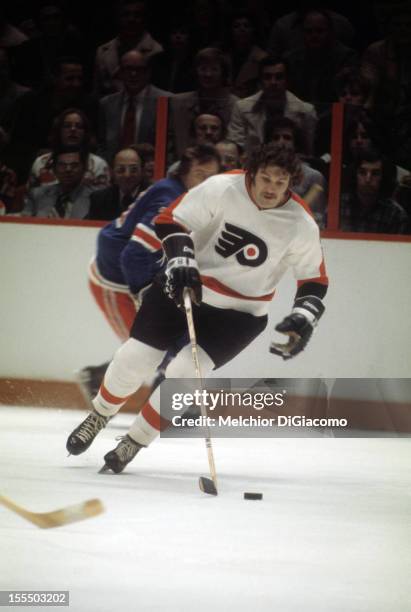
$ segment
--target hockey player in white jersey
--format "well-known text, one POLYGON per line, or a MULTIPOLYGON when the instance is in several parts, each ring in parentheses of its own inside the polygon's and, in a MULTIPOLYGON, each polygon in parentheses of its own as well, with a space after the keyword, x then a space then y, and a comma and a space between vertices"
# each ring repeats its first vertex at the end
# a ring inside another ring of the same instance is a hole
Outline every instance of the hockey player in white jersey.
MULTIPOLYGON (((326 293, 328 284, 319 236, 319 230, 305 202, 292 192, 292 181, 299 171, 299 160, 293 152, 268 145, 255 151, 249 160, 246 171, 236 171, 212 177, 180 197, 157 217, 155 226, 167 260, 165 274, 157 278, 145 296, 128 339, 117 351, 97 395, 93 401, 94 412, 69 435, 68 444, 78 454, 87 449, 98 433, 136 390, 143 380, 149 379, 175 339, 182 336, 187 329, 182 296, 187 287, 191 294, 200 362, 204 377, 232 359, 249 345, 266 328, 268 308, 277 284, 287 269, 291 268, 297 281, 297 289, 291 313, 274 329, 287 335, 289 342, 282 344, 272 343, 269 351, 286 359, 292 358, 304 349, 324 309, 322 300, 326 293)), ((116 448, 105 455, 105 466, 116 473, 120 473, 142 448, 148 446, 169 423, 160 414, 160 390, 156 389, 116 448)), ((196 378, 190 346, 186 344, 168 366, 166 376, 172 378, 196 378)))

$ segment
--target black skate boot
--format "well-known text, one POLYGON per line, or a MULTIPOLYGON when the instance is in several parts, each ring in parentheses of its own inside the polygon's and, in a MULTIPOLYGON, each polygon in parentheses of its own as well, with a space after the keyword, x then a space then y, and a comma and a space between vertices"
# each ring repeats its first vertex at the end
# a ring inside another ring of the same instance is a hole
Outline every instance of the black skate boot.
POLYGON ((132 461, 136 455, 144 446, 133 440, 130 436, 127 435, 116 439, 120 439, 120 441, 116 448, 108 453, 104 456, 105 464, 99 473, 103 473, 110 470, 117 474, 123 471, 127 464, 132 461))
POLYGON ((71 454, 78 455, 87 450, 97 435, 106 425, 110 419, 110 417, 105 417, 93 410, 79 426, 75 428, 68 438, 66 445, 67 451, 71 454))
POLYGON ((87 399, 93 399, 97 394, 104 377, 106 371, 110 362, 106 362, 98 366, 89 366, 82 369, 77 373, 77 379, 87 399))

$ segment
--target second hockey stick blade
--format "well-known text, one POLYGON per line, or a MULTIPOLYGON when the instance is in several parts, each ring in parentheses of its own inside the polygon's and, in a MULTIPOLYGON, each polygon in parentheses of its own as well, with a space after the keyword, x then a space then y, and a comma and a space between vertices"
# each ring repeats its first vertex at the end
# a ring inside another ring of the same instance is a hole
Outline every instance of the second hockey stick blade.
POLYGON ((200 477, 199 480, 199 486, 200 488, 204 493, 216 496, 218 493, 217 489, 212 479, 204 477, 200 477))
POLYGON ((84 520, 99 515, 104 511, 104 507, 99 499, 93 499, 71 506, 66 507, 58 510, 42 513, 33 512, 29 511, 2 495, 0 495, 0 504, 37 526, 43 529, 53 528, 84 520))

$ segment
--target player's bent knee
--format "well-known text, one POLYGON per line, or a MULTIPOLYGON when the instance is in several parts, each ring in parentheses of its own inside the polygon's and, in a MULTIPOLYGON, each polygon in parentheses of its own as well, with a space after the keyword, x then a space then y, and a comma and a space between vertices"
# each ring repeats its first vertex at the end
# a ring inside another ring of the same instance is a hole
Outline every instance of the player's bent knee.
POLYGON ((114 357, 113 364, 125 371, 139 372, 139 374, 143 376, 151 374, 158 365, 164 355, 165 351, 162 351, 149 346, 133 338, 129 338, 116 352, 114 357))

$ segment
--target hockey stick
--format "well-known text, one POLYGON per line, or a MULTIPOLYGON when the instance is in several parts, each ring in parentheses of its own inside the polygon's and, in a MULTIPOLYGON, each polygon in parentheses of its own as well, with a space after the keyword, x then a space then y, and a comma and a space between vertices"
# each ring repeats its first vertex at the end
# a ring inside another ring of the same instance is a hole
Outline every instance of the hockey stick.
POLYGON ((50 512, 42 513, 31 512, 23 508, 4 496, 0 494, 0 504, 37 526, 43 529, 58 527, 79 521, 99 515, 104 511, 104 507, 99 499, 93 499, 71 506, 50 512))
MULTIPOLYGON (((202 389, 203 383, 197 348, 197 343, 192 310, 192 304, 189 289, 184 289, 184 303, 188 329, 191 346, 192 354, 196 372, 196 376, 202 389)), ((205 493, 212 495, 217 495, 217 478, 213 452, 210 431, 208 425, 206 424, 206 432, 205 441, 211 478, 212 479, 200 476, 199 481, 199 488, 205 493)), ((200 405, 201 413, 205 423, 207 422, 207 412, 205 407, 202 402, 200 405)))

